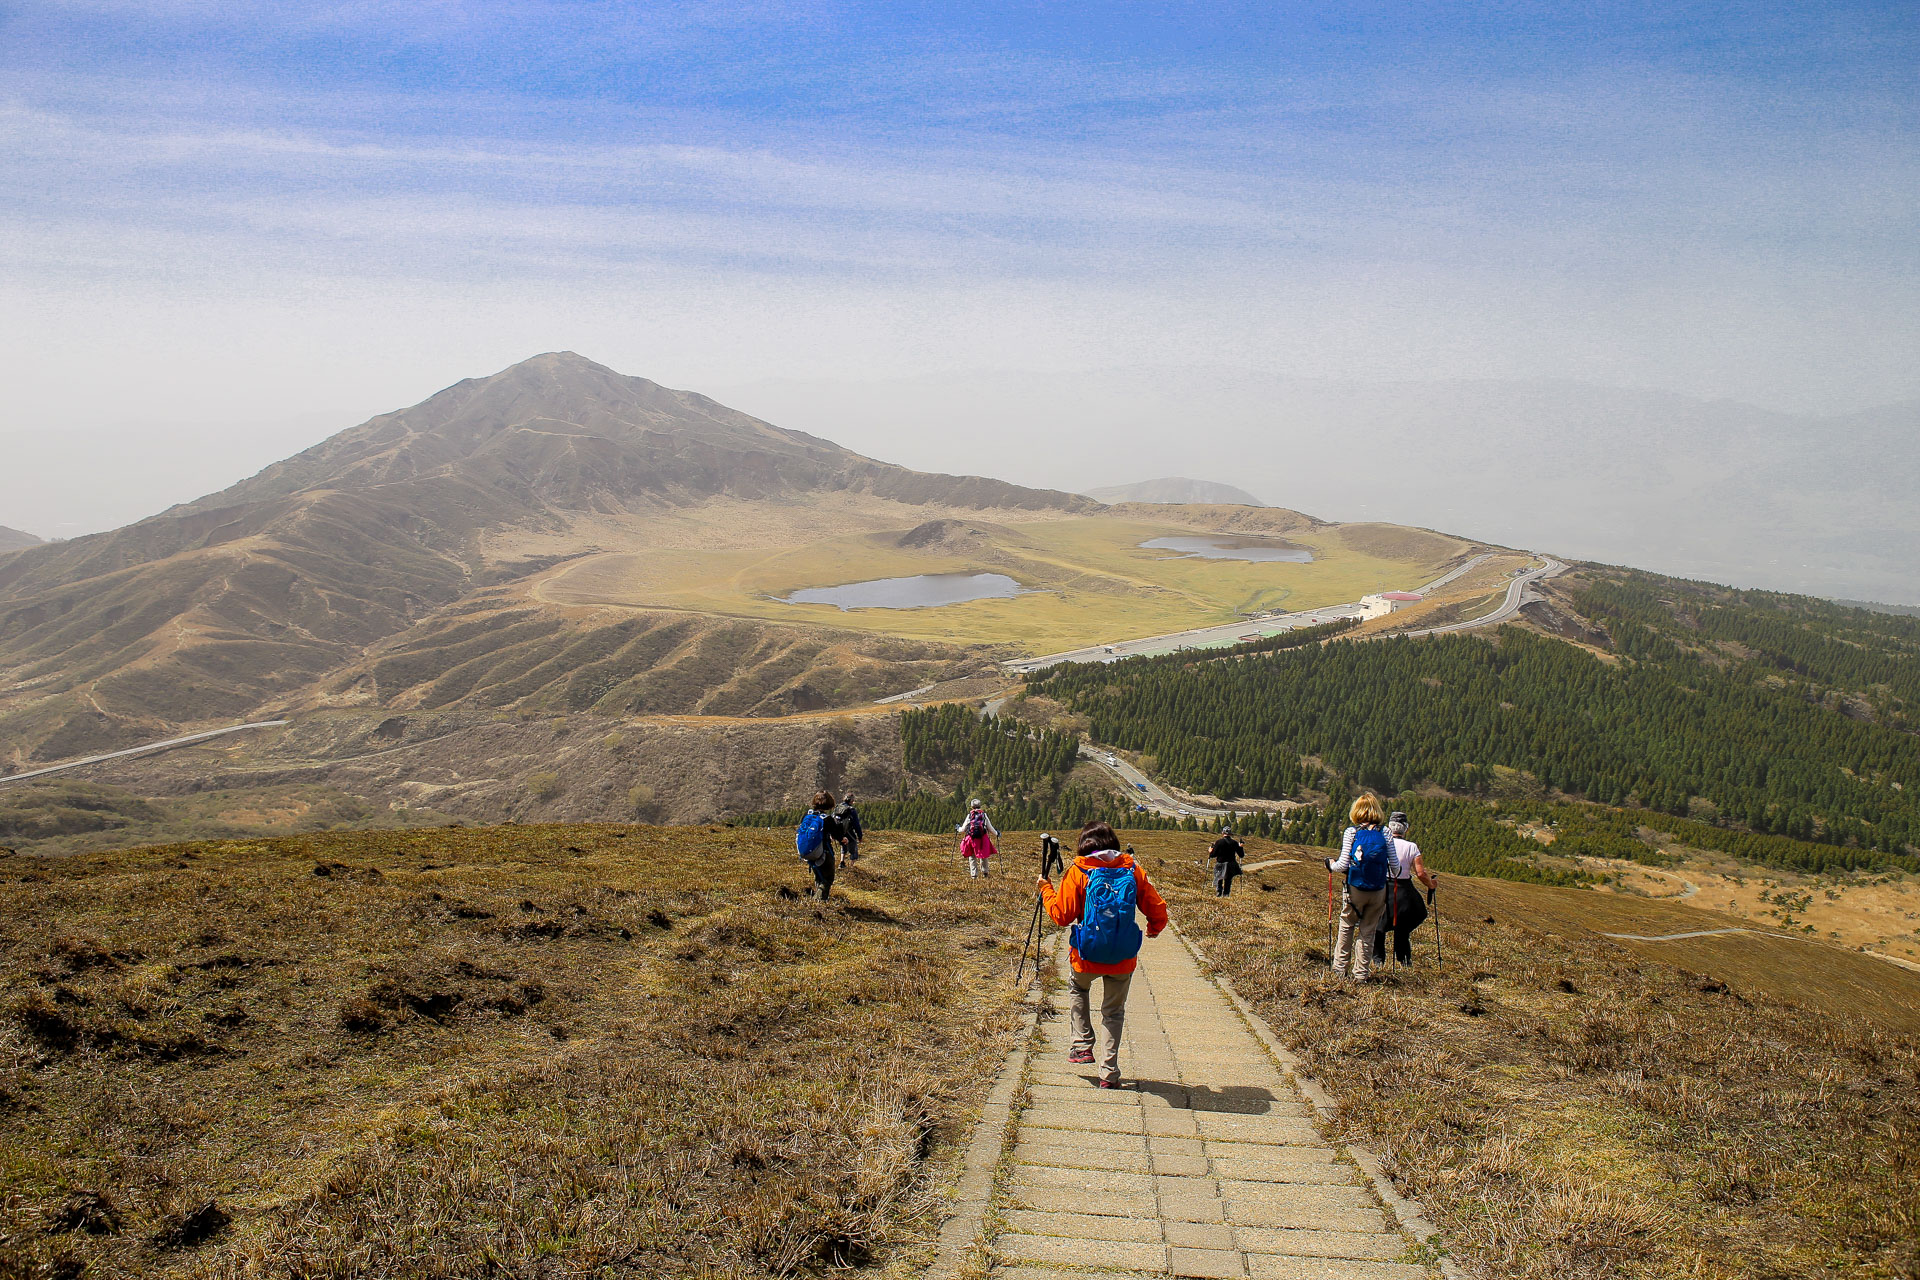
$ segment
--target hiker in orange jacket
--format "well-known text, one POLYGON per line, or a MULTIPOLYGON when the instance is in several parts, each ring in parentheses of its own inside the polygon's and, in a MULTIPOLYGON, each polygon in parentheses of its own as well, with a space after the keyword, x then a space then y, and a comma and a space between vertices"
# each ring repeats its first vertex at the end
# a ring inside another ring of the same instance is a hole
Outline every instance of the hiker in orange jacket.
MULTIPOLYGON (((1100 868, 1123 868, 1133 872, 1136 905, 1147 917, 1146 937, 1155 937, 1167 926, 1169 918, 1165 901, 1130 854, 1121 852, 1118 838, 1107 823, 1092 823, 1082 830, 1076 857, 1057 890, 1044 876, 1037 885, 1049 918, 1061 928, 1082 922, 1090 873, 1100 868)), ((1101 1018, 1106 1040, 1099 1068, 1099 1087, 1119 1087, 1119 1048, 1124 1026, 1125 1005, 1137 959, 1137 945, 1134 953, 1106 964, 1087 961, 1076 947, 1070 947, 1071 973, 1070 1024, 1074 1035, 1068 1061, 1078 1064, 1092 1064, 1095 1039, 1090 1016, 1090 991, 1095 976, 1102 980, 1101 1018)))

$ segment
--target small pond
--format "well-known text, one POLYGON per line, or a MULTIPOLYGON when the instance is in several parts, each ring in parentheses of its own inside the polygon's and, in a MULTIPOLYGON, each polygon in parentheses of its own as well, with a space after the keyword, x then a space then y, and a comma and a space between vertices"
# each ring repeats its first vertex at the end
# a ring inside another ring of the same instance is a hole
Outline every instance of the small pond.
POLYGON ((786 603, 834 605, 844 611, 867 608, 907 609, 933 607, 981 599, 1012 598, 1025 592, 1018 582, 1007 575, 988 573, 949 573, 890 578, 800 590, 782 598, 786 603))
POLYGON ((1156 538, 1139 545, 1144 548, 1178 552, 1182 558, 1195 558, 1260 562, 1282 562, 1307 563, 1313 560, 1310 550, 1278 539, 1224 535, 1201 535, 1156 538))

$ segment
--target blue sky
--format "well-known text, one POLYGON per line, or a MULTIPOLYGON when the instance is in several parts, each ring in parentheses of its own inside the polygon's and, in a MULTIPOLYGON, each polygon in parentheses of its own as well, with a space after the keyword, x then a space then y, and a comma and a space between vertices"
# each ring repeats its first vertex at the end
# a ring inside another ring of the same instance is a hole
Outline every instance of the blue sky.
POLYGON ((215 0, 18 0, 0 12, 0 329, 17 418, 0 431, 133 432, 186 423, 261 422, 260 450, 403 403, 536 351, 566 347, 676 385, 726 386, 766 377, 862 380, 969 369, 1078 370, 1157 364, 1361 379, 1558 377, 1835 412, 1920 395, 1920 9, 1912 4, 1000 4, 219 3, 215 0))

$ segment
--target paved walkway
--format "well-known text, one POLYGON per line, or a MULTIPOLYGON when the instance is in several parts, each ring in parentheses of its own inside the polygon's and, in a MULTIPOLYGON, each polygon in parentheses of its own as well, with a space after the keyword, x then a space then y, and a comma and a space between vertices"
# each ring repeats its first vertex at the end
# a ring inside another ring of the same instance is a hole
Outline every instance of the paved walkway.
POLYGON ((1061 1015, 1042 1024, 1044 1040, 1029 1075, 1032 1104, 1021 1115, 1010 1174, 995 1193, 995 1213, 1003 1228, 992 1242, 996 1276, 1009 1280, 1139 1280, 1138 1273, 1261 1280, 1428 1280, 1433 1270, 1403 1262, 1412 1241, 1393 1224, 1348 1154, 1326 1141, 1315 1125, 1313 1109, 1172 930, 1146 946, 1131 990, 1121 1064, 1127 1087, 1114 1092, 1095 1088, 1093 1069, 1066 1063, 1070 1037, 1063 993, 1055 992, 1061 1015))

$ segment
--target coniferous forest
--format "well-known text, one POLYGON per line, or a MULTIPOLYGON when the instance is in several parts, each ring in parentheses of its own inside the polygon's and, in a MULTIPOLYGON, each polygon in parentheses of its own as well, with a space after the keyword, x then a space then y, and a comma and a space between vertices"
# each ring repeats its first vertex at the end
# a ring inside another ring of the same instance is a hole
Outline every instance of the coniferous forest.
MULTIPOLYGON (((1623 570, 1585 570, 1568 594, 1580 643, 1523 628, 1418 639, 1340 640, 1341 623, 1223 650, 1058 667, 1032 677, 1027 689, 1087 718, 1094 743, 1138 753, 1166 783, 1224 799, 1295 801, 1286 811, 1244 811, 1232 819, 1242 834, 1299 844, 1337 846, 1351 798, 1369 788, 1407 812, 1435 870, 1555 883, 1585 878, 1536 861, 1541 853, 1665 863, 1660 840, 1725 853, 1760 865, 1803 871, 1920 869, 1920 621, 1801 597, 1729 589, 1623 570)), ((1069 783, 1079 746, 1075 735, 953 705, 902 712, 903 759, 909 774, 941 781, 861 807, 868 827, 951 831, 972 795, 986 800, 1001 828, 1071 830, 1096 817, 1121 826, 1213 830, 1219 823, 1157 817, 1104 789, 1069 783)), ((754 815, 742 821, 769 825, 796 822, 799 812, 754 815)))
POLYGON ((1521 772, 1567 797, 1805 842, 1902 855, 1920 841, 1920 742, 1905 728, 1920 650, 1916 621, 1758 592, 1718 593, 1644 574, 1599 575, 1574 601, 1614 641, 1611 654, 1512 626, 1495 634, 1330 643, 1271 655, 1135 667, 1132 663, 1055 668, 1029 687, 1089 717, 1094 740, 1151 756, 1161 774, 1178 786, 1227 798, 1290 798, 1338 778, 1390 795, 1432 786, 1457 795, 1490 795, 1501 769, 1521 772))

